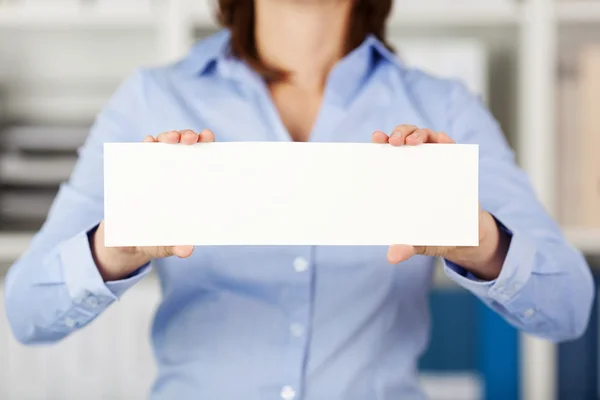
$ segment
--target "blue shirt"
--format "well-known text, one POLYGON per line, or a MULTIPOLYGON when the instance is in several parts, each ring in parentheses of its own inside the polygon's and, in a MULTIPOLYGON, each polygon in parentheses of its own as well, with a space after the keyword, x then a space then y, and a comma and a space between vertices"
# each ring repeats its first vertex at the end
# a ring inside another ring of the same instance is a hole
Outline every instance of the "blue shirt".
MULTIPOLYGON (((165 258, 154 263, 165 296, 153 323, 152 336, 159 371, 150 396, 154 399, 303 399, 308 400, 423 399, 418 382, 417 361, 428 343, 429 317, 427 300, 435 260, 420 255, 395 267, 386 262, 386 247, 201 247, 188 259, 165 258)), ((6 311, 16 338, 25 343, 54 343, 90 322, 151 271, 148 265, 121 281, 103 283, 90 253, 87 234, 103 219, 103 142, 140 142, 146 135, 181 129, 213 129, 218 141, 290 141, 262 80, 246 64, 228 55, 229 34, 224 31, 198 43, 184 60, 166 67, 141 69, 127 79, 97 118, 70 180, 62 185, 47 220, 26 253, 12 266, 6 281, 6 311)), ((444 262, 445 273, 523 331, 556 341, 577 337, 586 329, 593 297, 592 278, 583 256, 567 244, 559 229, 537 201, 525 174, 519 169, 497 123, 481 103, 459 83, 438 79, 407 67, 372 36, 335 66, 327 80, 322 106, 309 140, 316 142, 369 142, 374 129, 389 132, 398 124, 412 124, 448 133, 456 142, 480 144, 480 200, 483 208, 492 213, 513 238, 500 276, 492 282, 477 281, 458 265, 444 262)), ((197 204, 197 212, 204 212, 201 198, 183 198, 180 202, 197 204)), ((387 206, 415 207, 407 193, 406 203, 387 206)), ((205 171, 197 171, 196 179, 201 179, 205 171)))

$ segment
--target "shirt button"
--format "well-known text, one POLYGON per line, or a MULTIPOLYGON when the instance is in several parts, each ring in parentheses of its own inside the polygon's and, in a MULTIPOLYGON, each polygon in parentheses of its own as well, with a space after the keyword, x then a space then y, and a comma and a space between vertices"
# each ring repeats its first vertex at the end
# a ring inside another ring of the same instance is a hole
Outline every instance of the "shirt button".
POLYGON ((291 400, 295 398, 296 394, 295 390, 290 386, 286 385, 281 390, 280 395, 283 400, 291 400))
POLYGON ((76 321, 71 318, 67 317, 68 318, 65 318, 64 322, 67 327, 71 328, 75 327, 76 323, 76 321))
POLYGON ((295 271, 298 272, 303 272, 307 270, 309 265, 308 261, 304 258, 302 257, 298 257, 294 259, 293 266, 295 271))
POLYGON ((99 303, 97 299, 93 297, 86 299, 86 301, 87 305, 93 308, 94 308, 98 307, 99 303))
POLYGON ((304 327, 302 324, 298 323, 292 323, 290 326, 290 331, 293 336, 298 337, 302 336, 304 333, 304 327))
POLYGON ((524 315, 527 319, 528 318, 534 315, 536 311, 534 309, 530 308, 526 310, 525 309, 524 315))

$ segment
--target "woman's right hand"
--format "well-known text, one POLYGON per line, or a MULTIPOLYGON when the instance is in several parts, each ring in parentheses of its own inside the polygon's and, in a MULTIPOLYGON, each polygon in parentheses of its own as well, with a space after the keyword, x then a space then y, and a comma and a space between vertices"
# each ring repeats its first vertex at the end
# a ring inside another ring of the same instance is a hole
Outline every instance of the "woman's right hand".
MULTIPOLYGON (((193 246, 163 246, 141 247, 104 247, 104 222, 103 220, 90 238, 90 244, 95 263, 104 281, 112 281, 125 278, 142 266, 154 259, 174 256, 182 258, 188 258, 193 253, 193 246)), ((180 143, 189 145, 200 142, 215 142, 215 136, 210 130, 206 129, 199 133, 189 130, 164 132, 156 137, 148 136, 142 142, 158 142, 175 144, 180 143)))

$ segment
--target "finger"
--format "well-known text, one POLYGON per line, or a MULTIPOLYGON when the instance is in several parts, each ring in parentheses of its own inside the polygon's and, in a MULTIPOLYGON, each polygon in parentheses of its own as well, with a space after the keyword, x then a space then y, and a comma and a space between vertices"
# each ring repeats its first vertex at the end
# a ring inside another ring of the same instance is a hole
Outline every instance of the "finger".
POLYGON ((205 129, 199 134, 198 138, 198 142, 215 142, 215 137, 214 133, 210 130, 209 129, 205 129))
POLYGON ((389 139, 388 135, 380 131, 375 131, 372 135, 372 143, 376 143, 383 144, 389 143, 389 139))
POLYGON ((414 246, 406 245, 391 245, 388 250, 387 257, 388 261, 392 264, 397 264, 401 262, 405 261, 417 254, 417 252, 414 246))
POLYGON ((197 143, 198 141, 198 134, 191 130, 188 129, 186 130, 179 131, 180 135, 181 135, 180 139, 180 143, 184 144, 188 144, 188 145, 197 143))
POLYGON ((420 144, 429 142, 431 136, 436 133, 428 129, 418 129, 411 134, 406 137, 406 144, 412 146, 418 145, 420 144))
POLYGON ((455 141, 451 138, 446 134, 447 133, 442 132, 439 134, 440 138, 440 143, 456 144, 455 143, 455 141))
POLYGON ((149 143, 156 142, 156 140, 153 136, 149 135, 147 136, 143 139, 143 142, 149 143))
POLYGON ((395 146, 400 146, 405 144, 406 137, 416 131, 419 127, 412 125, 398 125, 394 130, 390 136, 389 143, 395 146))
POLYGON ((165 132, 160 134, 157 138, 157 142, 174 144, 179 142, 181 134, 177 131, 168 131, 170 132, 165 132))
POLYGON ((442 132, 438 133, 428 129, 418 129, 418 130, 409 135, 406 139, 406 144, 411 145, 417 145, 423 143, 435 143, 454 144, 455 142, 446 134, 442 132))
POLYGON ((151 247, 143 247, 139 248, 142 253, 146 254, 149 258, 153 259, 160 258, 165 258, 175 256, 182 258, 187 258, 192 254, 193 250, 193 246, 153 246, 151 247))
POLYGON ((173 246, 172 249, 172 254, 177 257, 182 258, 188 258, 193 253, 194 247, 195 246, 173 246))

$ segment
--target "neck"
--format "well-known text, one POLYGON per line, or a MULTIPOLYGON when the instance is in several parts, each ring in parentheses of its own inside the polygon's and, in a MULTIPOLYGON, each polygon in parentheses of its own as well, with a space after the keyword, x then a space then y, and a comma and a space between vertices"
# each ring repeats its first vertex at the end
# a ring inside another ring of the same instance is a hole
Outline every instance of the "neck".
POLYGON ((353 1, 345 0, 255 0, 256 29, 255 38, 258 54, 267 63, 290 73, 289 83, 309 89, 322 90, 327 76, 337 61, 344 56, 347 26, 353 1))

